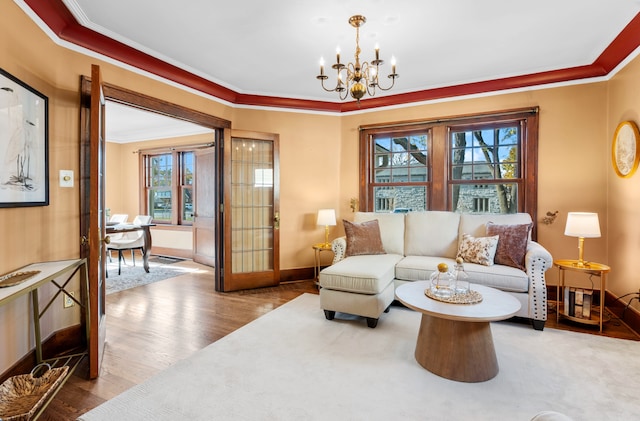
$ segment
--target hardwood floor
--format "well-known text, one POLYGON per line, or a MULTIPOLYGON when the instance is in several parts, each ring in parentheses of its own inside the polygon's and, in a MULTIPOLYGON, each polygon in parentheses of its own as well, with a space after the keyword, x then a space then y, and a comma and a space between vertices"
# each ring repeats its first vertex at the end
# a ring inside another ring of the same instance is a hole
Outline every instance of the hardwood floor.
MULTIPOLYGON (((312 280, 286 283, 277 287, 229 293, 214 292, 213 274, 206 267, 190 262, 178 263, 200 269, 195 272, 107 296, 107 340, 100 378, 93 381, 86 380, 86 366, 81 365, 76 372, 67 382, 42 415, 40 420, 72 420, 184 358, 272 310, 304 293, 319 293, 312 280)), ((612 320, 607 326, 603 335, 636 340, 640 338, 623 324, 612 320)), ((546 327, 584 331, 588 333, 599 334, 597 329, 565 323, 555 324, 555 314, 551 310, 546 327)))
POLYGON ((290 282, 277 287, 228 293, 215 292, 212 272, 205 267, 191 262, 177 264, 200 268, 196 272, 108 295, 107 300, 107 339, 100 377, 93 381, 86 380, 86 366, 80 365, 42 415, 40 420, 72 420, 184 358, 272 310, 304 293, 318 293, 313 281, 290 282))

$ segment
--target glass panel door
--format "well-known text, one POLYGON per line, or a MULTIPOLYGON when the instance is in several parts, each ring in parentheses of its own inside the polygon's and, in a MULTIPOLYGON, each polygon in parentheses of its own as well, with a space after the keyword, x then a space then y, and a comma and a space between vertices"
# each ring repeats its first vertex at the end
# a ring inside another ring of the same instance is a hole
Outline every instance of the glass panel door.
POLYGON ((225 261, 223 282, 216 287, 220 290, 227 291, 276 285, 279 283, 279 242, 278 165, 278 136, 271 134, 233 131, 228 145, 225 149, 225 196, 224 200, 225 234, 225 261))

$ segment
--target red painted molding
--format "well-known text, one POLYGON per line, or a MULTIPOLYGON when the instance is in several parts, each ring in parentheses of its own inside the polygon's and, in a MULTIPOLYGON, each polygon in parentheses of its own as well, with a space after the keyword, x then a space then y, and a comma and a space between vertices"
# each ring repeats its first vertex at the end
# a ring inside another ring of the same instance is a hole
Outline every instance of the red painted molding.
POLYGON ((339 113, 463 96, 538 85, 605 76, 610 72, 640 45, 640 13, 636 15, 624 29, 593 63, 589 65, 512 77, 431 89, 401 94, 366 99, 359 103, 352 101, 342 103, 266 96, 239 93, 172 65, 80 25, 69 11, 61 0, 25 0, 25 2, 60 39, 80 46, 153 74, 237 105, 274 107, 339 113))

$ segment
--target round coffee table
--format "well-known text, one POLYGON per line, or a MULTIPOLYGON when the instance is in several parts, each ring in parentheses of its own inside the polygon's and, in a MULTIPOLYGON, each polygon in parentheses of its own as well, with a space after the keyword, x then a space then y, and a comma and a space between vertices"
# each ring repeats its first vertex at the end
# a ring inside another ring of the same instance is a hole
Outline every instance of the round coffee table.
POLYGON ((511 295, 496 289, 471 283, 471 289, 479 292, 484 299, 478 304, 451 304, 428 298, 423 291, 431 284, 427 281, 405 283, 395 290, 396 298, 407 307, 422 313, 422 318, 417 340, 415 355, 417 362, 432 373, 448 379, 464 382, 479 382, 486 381, 496 376, 499 370, 489 322, 507 319, 515 314, 521 306, 518 300, 511 295))

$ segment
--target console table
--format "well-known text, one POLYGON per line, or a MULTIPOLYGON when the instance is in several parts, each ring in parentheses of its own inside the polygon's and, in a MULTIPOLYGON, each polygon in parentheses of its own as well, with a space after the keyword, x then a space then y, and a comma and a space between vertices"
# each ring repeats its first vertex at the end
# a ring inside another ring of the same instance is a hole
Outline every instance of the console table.
POLYGON ((40 414, 73 372, 84 356, 88 355, 88 347, 90 335, 90 312, 88 295, 89 287, 87 265, 86 259, 69 260, 34 263, 21 268, 6 275, 23 272, 40 271, 17 285, 0 288, 0 307, 20 297, 30 293, 32 299, 36 362, 37 364, 48 363, 53 368, 61 366, 69 366, 66 376, 57 386, 56 390, 51 393, 47 400, 39 410, 35 418, 40 414), (84 332, 86 348, 78 352, 73 352, 54 358, 44 359, 42 351, 41 319, 60 294, 65 294, 84 310, 84 332), (38 292, 39 287, 51 282, 58 289, 41 310, 38 292), (78 271, 80 272, 80 284, 81 292, 78 298, 72 296, 66 289, 71 280, 78 271), (59 277, 65 281, 60 282, 59 277))

